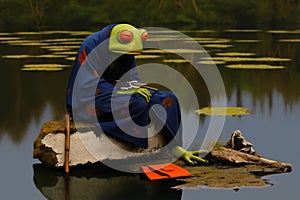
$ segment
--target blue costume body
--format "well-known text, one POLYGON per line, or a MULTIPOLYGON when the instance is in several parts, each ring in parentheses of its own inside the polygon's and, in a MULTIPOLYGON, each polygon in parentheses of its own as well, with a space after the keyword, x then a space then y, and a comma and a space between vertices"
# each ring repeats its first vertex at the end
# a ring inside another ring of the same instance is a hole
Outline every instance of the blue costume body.
MULTIPOLYGON (((148 103, 144 97, 139 94, 133 94, 129 96, 125 94, 114 94, 116 81, 121 79, 131 81, 141 81, 138 72, 134 56, 127 54, 120 55, 110 63, 110 59, 114 54, 108 50, 108 42, 112 28, 116 25, 110 25, 87 37, 83 42, 77 54, 69 80, 66 99, 67 109, 71 116, 77 120, 84 122, 91 122, 100 125, 104 133, 114 137, 144 148, 148 148, 148 129, 147 127, 150 122, 149 113, 150 106, 157 104, 162 105, 166 112, 166 121, 164 126, 165 134, 169 134, 169 138, 175 138, 177 144, 181 146, 181 132, 180 127, 181 117, 179 105, 177 98, 172 92, 155 90, 148 89, 152 95, 148 103), (126 109, 128 105, 131 118, 139 127, 132 127, 131 134, 128 134, 117 125, 127 124, 128 118, 126 114, 126 109), (80 78, 81 69, 89 75, 83 78, 80 78), (95 49, 100 47, 101 43, 101 50, 97 54, 97 58, 95 58, 95 49), (80 85, 80 91, 74 88, 76 84, 80 85), (85 92, 89 90, 93 90, 92 95, 85 92), (118 113, 117 118, 112 113, 118 113), (93 64, 89 61, 94 59, 93 64), (96 116, 97 122, 93 120, 96 116), (106 64, 109 67, 105 68, 106 64)), ((159 119, 159 113, 157 117, 159 119)))

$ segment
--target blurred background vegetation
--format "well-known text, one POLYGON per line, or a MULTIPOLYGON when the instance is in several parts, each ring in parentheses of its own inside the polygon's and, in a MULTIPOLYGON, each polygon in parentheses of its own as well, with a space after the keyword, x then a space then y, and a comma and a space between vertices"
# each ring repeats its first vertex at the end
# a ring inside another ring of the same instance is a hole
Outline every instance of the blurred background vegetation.
POLYGON ((138 26, 162 26, 175 29, 179 24, 181 28, 186 28, 190 29, 203 27, 208 28, 215 25, 222 25, 233 28, 268 28, 270 29, 295 27, 295 24, 300 24, 300 0, 197 0, 94 0, 90 0, 86 1, 78 0, 0 0, 0 31, 6 30, 21 30, 66 29, 83 30, 85 29, 98 28, 104 25, 116 22, 125 21, 129 22, 138 26))

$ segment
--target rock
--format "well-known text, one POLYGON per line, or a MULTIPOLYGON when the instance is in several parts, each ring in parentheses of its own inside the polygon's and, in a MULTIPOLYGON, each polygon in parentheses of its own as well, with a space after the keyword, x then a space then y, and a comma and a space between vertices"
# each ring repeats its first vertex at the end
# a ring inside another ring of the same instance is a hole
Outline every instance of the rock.
MULTIPOLYGON (((76 123, 76 127, 71 121, 70 128, 70 151, 69 166, 83 165, 89 163, 93 163, 100 162, 107 159, 114 160, 127 159, 133 157, 138 157, 146 154, 155 152, 165 145, 167 141, 162 133, 156 134, 148 139, 148 148, 146 149, 139 147, 103 134, 99 136, 96 135, 96 127, 90 124, 76 123)), ((45 122, 42 127, 39 135, 34 142, 34 153, 33 157, 38 159, 43 163, 49 166, 56 167, 61 167, 64 165, 65 149, 65 121, 51 121, 49 122, 45 122)), ((149 127, 149 134, 154 132, 153 127, 149 127)))

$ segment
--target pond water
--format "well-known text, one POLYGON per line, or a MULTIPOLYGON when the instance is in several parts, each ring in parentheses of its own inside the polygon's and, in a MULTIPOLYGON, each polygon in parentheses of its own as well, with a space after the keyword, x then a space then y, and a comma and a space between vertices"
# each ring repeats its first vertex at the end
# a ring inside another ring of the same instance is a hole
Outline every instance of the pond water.
MULTIPOLYGON (((298 199, 300 194, 298 187, 300 175, 299 169, 300 113, 300 30, 196 30, 194 31, 181 31, 200 43, 215 60, 225 85, 228 106, 244 106, 251 111, 250 115, 235 117, 226 117, 224 128, 222 132, 222 139, 226 140, 235 129, 240 129, 247 139, 253 143, 256 150, 265 157, 294 164, 292 173, 262 177, 271 183, 269 187, 255 188, 239 188, 239 190, 201 187, 192 189, 175 190, 170 188, 173 183, 168 181, 158 182, 149 182, 138 175, 131 175, 99 169, 78 169, 70 179, 70 191, 78 191, 68 194, 65 187, 63 173, 40 165, 39 161, 32 158, 33 152, 33 143, 38 134, 43 123, 47 121, 63 119, 65 112, 65 90, 73 59, 81 41, 90 33, 81 31, 31 32, 0 33, 1 110, 0 129, 0 154, 1 162, 0 175, 1 179, 0 195, 1 199, 67 199, 70 194, 72 199, 117 199, 127 196, 131 199, 236 199, 298 199), (282 66, 284 69, 232 69, 228 66, 248 66, 282 66), (42 69, 52 66, 51 71, 38 71, 40 67, 32 64, 43 64, 42 69)), ((168 65, 185 75, 192 85, 199 98, 200 107, 210 106, 210 100, 206 87, 201 78, 195 75, 192 67, 178 56, 150 50, 137 59, 137 64, 150 63, 154 62, 168 65)), ((195 115, 195 108, 189 104, 189 98, 187 95, 182 106, 183 119, 200 120, 199 141, 204 137, 200 132, 207 130, 211 117, 195 115)), ((164 78, 171 79, 168 75, 164 73, 164 78)), ((166 34, 165 39, 173 39, 166 34)))

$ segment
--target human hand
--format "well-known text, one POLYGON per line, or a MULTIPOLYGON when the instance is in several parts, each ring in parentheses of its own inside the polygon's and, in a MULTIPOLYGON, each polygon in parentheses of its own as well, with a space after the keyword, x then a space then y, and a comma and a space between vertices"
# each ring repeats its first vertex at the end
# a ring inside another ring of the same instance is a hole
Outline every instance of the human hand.
POLYGON ((180 159, 184 160, 187 163, 191 165, 195 165, 197 162, 198 161, 207 165, 208 161, 196 155, 199 155, 201 153, 207 153, 209 152, 205 150, 191 151, 186 150, 179 146, 177 146, 173 148, 172 151, 173 154, 180 157, 180 159))

